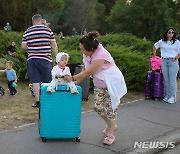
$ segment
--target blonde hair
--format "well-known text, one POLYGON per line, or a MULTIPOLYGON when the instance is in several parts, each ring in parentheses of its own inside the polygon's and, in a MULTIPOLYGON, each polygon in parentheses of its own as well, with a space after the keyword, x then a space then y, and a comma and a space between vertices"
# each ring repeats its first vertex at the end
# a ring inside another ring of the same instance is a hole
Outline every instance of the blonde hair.
POLYGON ((50 26, 50 23, 47 23, 46 19, 42 19, 41 21, 42 25, 46 26, 50 26))
POLYGON ((46 21, 47 20, 43 19, 41 21, 43 25, 46 25, 46 21))
POLYGON ((12 66, 13 66, 13 62, 11 61, 7 61, 6 64, 8 64, 12 66))

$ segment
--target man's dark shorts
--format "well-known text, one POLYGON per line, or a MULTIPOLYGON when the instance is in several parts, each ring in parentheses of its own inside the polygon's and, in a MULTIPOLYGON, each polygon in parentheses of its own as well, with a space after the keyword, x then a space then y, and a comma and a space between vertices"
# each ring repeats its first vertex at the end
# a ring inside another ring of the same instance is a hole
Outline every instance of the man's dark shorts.
POLYGON ((51 82, 52 78, 51 72, 52 68, 53 67, 51 62, 48 61, 43 59, 33 58, 29 60, 28 61, 27 66, 27 70, 30 80, 31 83, 38 83, 42 82, 47 83, 51 82))

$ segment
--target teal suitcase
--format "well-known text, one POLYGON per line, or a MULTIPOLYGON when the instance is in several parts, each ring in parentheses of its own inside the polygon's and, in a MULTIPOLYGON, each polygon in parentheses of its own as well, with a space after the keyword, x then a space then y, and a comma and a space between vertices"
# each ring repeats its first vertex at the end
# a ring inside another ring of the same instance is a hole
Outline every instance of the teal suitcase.
POLYGON ((44 82, 41 86, 40 100, 39 117, 38 124, 40 137, 41 137, 43 142, 46 142, 48 138, 49 139, 68 139, 75 138, 77 142, 80 142, 80 133, 81 113, 82 92, 81 86, 77 86, 78 92, 80 93, 76 94, 71 94, 67 86, 58 86, 57 90, 54 93, 50 94, 46 92, 46 90, 49 84, 44 82))

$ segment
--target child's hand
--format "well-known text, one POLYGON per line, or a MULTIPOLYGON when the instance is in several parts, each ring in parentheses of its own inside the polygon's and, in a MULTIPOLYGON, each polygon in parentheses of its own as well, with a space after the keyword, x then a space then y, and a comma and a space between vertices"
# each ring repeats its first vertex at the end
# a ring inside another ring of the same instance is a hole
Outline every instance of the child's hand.
POLYGON ((61 78, 61 75, 60 74, 56 74, 55 77, 55 78, 59 79, 57 78, 61 78))
POLYGON ((12 87, 16 88, 17 86, 16 82, 13 82, 12 85, 12 87))

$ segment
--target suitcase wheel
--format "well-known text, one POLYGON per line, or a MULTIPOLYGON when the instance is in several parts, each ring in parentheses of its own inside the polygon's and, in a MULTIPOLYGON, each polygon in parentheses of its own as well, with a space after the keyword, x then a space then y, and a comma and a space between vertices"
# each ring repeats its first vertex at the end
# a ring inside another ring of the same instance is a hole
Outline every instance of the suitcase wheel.
POLYGON ((0 96, 3 96, 5 93, 6 92, 0 92, 0 96))
POLYGON ((46 137, 42 137, 42 142, 47 142, 47 141, 46 137))
POLYGON ((76 137, 76 142, 80 142, 80 138, 78 137, 76 137))
POLYGON ((146 95, 145 100, 149 99, 151 98, 147 96, 146 95))
POLYGON ((88 101, 88 98, 82 98, 83 101, 88 101))

